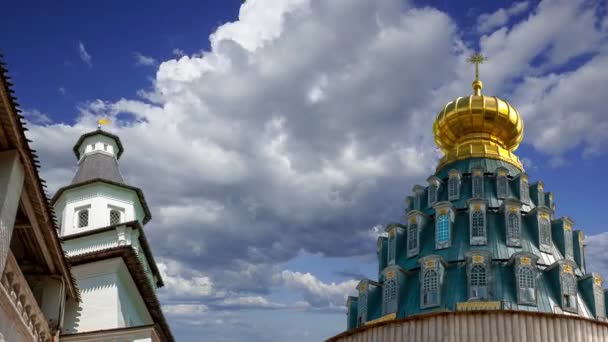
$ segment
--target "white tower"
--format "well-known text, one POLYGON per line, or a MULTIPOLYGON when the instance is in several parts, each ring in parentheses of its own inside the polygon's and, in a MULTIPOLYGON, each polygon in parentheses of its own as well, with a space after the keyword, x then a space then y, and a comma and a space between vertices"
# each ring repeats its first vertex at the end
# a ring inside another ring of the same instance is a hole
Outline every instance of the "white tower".
POLYGON ((78 169, 70 185, 60 188, 51 201, 58 216, 61 240, 81 292, 81 302, 67 304, 62 341, 104 341, 108 339, 124 341, 174 341, 163 315, 155 293, 156 288, 161 287, 163 283, 144 233, 143 225, 152 218, 142 191, 138 188, 126 184, 119 170, 118 160, 124 151, 122 144, 118 136, 99 129, 81 136, 73 148, 78 161, 78 169))

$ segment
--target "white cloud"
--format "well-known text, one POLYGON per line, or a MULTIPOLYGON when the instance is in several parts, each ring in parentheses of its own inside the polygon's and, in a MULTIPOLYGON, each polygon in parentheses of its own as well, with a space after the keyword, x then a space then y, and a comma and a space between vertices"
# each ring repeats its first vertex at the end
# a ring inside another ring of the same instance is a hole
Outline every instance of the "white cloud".
POLYGON ((66 95, 67 93, 67 89, 66 91, 65 87, 62 86, 58 88, 58 90, 62 95, 66 95))
POLYGON ((530 3, 527 1, 513 3, 508 9, 501 8, 492 13, 483 14, 478 17, 477 24, 477 30, 481 33, 487 33, 508 23, 508 21, 511 17, 519 15, 526 11, 529 7, 530 3))
POLYGON ((606 278, 608 275, 608 256, 606 252, 608 248, 608 232, 604 232, 596 235, 587 236, 585 240, 585 255, 587 272, 597 272, 606 278))
POLYGON ((216 291, 210 278, 203 275, 199 272, 188 269, 178 262, 170 260, 164 260, 157 263, 160 274, 165 284, 165 288, 162 290, 161 295, 166 297, 197 298, 209 297, 215 295, 216 291))
POLYGON ((43 126, 52 123, 52 121, 48 115, 39 111, 39 110, 34 109, 32 110, 25 110, 24 109, 23 114, 28 122, 43 126))
POLYGON ((156 64, 156 60, 152 57, 148 56, 146 56, 138 52, 134 52, 135 65, 138 66, 152 66, 156 64))
POLYGON ((225 308, 258 308, 275 309, 284 308, 287 306, 284 304, 269 301, 268 299, 261 296, 237 296, 235 297, 229 297, 222 300, 218 305, 225 308))
POLYGON ((172 54, 179 58, 185 55, 185 54, 184 50, 178 48, 174 48, 172 51, 172 54))
POLYGON ((84 45, 81 41, 79 41, 78 50, 80 59, 86 64, 90 67, 92 66, 92 57, 87 51, 84 45))
POLYGON ((356 293, 356 286, 359 280, 349 280, 338 283, 333 282, 329 283, 325 283, 320 280, 310 273, 295 272, 288 270, 281 271, 281 277, 285 285, 289 288, 299 290, 306 301, 314 307, 332 309, 343 310, 347 297, 356 293))

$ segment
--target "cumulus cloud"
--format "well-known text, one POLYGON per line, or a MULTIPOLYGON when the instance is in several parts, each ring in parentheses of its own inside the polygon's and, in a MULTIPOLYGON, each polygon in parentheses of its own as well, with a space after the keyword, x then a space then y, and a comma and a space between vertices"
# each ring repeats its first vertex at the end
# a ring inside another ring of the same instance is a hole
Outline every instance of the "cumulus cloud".
POLYGON ((294 272, 289 270, 285 270, 281 272, 281 277, 287 287, 298 290, 309 305, 313 307, 326 309, 343 310, 347 297, 356 293, 355 288, 358 283, 358 280, 350 280, 337 283, 333 282, 329 283, 325 283, 321 281, 316 277, 309 273, 294 272))
POLYGON ((78 51, 80 59, 86 64, 90 67, 92 66, 92 57, 87 51, 84 45, 80 40, 78 46, 78 51))
POLYGON ((144 55, 139 52, 135 52, 133 56, 134 56, 136 66, 152 66, 156 64, 156 60, 152 57, 144 55))
POLYGON ((526 11, 529 8, 530 4, 528 1, 514 2, 509 8, 501 8, 492 13, 488 13, 480 15, 477 20, 477 30, 481 33, 486 33, 496 28, 501 27, 508 23, 508 21, 511 17, 519 15, 526 11))
POLYGON ((22 114, 24 115, 27 121, 34 124, 43 126, 52 123, 52 121, 49 116, 45 113, 40 112, 39 110, 34 109, 32 110, 24 110, 22 114))
POLYGON ((585 253, 587 272, 595 272, 599 273, 603 276, 608 276, 608 257, 605 252, 608 248, 608 231, 600 234, 587 236, 585 240, 585 253))

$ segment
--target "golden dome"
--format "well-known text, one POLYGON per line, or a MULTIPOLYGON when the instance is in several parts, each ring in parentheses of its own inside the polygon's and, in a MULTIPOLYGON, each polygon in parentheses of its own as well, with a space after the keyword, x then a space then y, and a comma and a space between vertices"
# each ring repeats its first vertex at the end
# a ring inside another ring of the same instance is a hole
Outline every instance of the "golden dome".
MULTIPOLYGON (((497 159, 509 162, 523 171, 523 167, 517 156, 513 153, 517 148, 522 140, 524 127, 521 117, 515 108, 506 101, 493 96, 485 96, 481 94, 482 83, 478 78, 478 71, 476 70, 476 79, 473 83, 474 94, 467 97, 460 97, 446 104, 435 120, 434 127, 435 142, 445 155, 440 161, 438 169, 454 161, 471 158, 486 158, 497 159)), ((483 57, 476 55, 469 60, 476 64, 481 63, 483 57)))

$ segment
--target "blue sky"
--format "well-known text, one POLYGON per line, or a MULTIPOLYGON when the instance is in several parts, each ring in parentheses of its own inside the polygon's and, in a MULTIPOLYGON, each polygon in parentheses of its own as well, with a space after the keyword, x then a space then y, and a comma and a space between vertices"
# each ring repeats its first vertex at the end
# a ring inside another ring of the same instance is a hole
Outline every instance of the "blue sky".
POLYGON ((438 156, 433 144, 431 126, 436 113, 448 100, 469 94, 474 71, 464 60, 478 49, 490 58, 481 70, 485 93, 507 99, 523 114, 527 135, 517 154, 523 158, 532 180, 541 179, 556 198, 558 215, 569 215, 588 236, 588 254, 594 269, 606 272, 608 239, 600 215, 608 185, 602 180, 607 166, 608 120, 603 99, 608 90, 608 26, 605 3, 594 1, 417 1, 225 0, 221 1, 183 1, 178 5, 155 1, 140 4, 111 1, 96 3, 8 4, 11 16, 0 22, 0 45, 14 82, 17 97, 30 123, 29 135, 42 158, 43 175, 53 190, 70 181, 77 166, 70 149, 80 134, 94 128, 96 118, 108 116, 114 120, 109 130, 121 136, 126 150, 120 166, 129 183, 143 188, 153 211, 153 219, 145 228, 168 285, 158 293, 177 339, 181 341, 198 341, 202 335, 213 341, 317 341, 345 329, 344 300, 360 276, 373 277, 377 266, 374 253, 378 227, 392 221, 402 221, 403 199, 432 173, 438 156))

